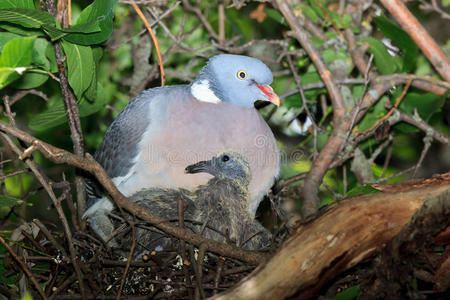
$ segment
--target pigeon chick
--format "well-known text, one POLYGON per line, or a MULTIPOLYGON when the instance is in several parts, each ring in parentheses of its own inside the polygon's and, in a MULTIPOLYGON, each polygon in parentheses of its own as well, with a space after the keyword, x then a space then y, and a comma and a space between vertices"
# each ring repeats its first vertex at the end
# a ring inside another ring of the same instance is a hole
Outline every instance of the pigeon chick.
MULTIPOLYGON (((203 172, 209 173, 214 177, 204 184, 191 191, 184 189, 168 189, 156 188, 143 190, 131 196, 131 200, 146 208, 154 214, 166 220, 178 220, 178 207, 181 199, 185 208, 184 213, 185 227, 208 238, 222 242, 231 242, 247 250, 258 250, 268 247, 271 241, 271 233, 252 217, 248 211, 249 196, 248 187, 251 178, 249 165, 242 155, 232 151, 224 151, 207 161, 201 161, 185 168, 185 172, 191 174, 203 172)), ((149 251, 168 249, 175 245, 177 241, 161 233, 149 228, 138 227, 136 237, 138 248, 137 254, 145 249, 149 251)), ((126 247, 131 244, 129 239, 131 235, 127 234, 126 242, 122 241, 122 247, 126 247)))

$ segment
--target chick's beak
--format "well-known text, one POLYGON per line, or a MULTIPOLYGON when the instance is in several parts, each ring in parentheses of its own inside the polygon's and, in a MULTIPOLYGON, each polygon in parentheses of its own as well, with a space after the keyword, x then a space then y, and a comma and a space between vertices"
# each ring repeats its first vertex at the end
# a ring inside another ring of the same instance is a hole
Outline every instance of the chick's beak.
POLYGON ((280 99, 278 95, 274 92, 271 86, 267 85, 262 85, 256 84, 256 85, 262 92, 267 98, 268 100, 277 106, 280 106, 280 99))
POLYGON ((210 168, 211 164, 211 161, 201 161, 194 164, 190 165, 185 168, 185 173, 190 174, 205 172, 208 172, 210 168))

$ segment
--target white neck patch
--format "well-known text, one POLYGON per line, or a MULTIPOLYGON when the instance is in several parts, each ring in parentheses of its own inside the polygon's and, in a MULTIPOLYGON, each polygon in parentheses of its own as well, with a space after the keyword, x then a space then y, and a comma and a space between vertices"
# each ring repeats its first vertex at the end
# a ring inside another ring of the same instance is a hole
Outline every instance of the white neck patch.
POLYGON ((207 79, 202 80, 202 81, 194 83, 191 87, 191 92, 194 97, 198 100, 204 102, 212 103, 216 104, 221 102, 221 100, 214 94, 213 90, 210 89, 210 83, 207 79))

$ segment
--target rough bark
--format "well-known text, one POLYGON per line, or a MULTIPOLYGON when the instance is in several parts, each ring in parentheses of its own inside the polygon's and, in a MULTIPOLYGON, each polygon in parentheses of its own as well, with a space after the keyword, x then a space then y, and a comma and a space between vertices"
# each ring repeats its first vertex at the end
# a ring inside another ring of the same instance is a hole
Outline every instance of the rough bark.
POLYGON ((378 252, 380 248, 397 235, 408 222, 413 214, 421 207, 428 196, 437 196, 450 188, 450 172, 421 182, 415 181, 411 184, 391 185, 388 192, 359 196, 348 198, 326 208, 315 218, 305 223, 301 224, 293 234, 270 260, 256 269, 249 277, 234 288, 213 298, 216 299, 282 299, 295 294, 300 299, 312 298, 326 283, 340 273, 354 266, 366 258, 378 252))

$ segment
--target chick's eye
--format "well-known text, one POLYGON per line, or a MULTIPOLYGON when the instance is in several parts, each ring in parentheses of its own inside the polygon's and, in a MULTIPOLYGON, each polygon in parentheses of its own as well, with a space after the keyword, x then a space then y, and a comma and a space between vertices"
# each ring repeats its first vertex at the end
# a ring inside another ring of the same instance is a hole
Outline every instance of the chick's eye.
POLYGON ((230 160, 228 159, 230 159, 228 155, 224 155, 223 157, 222 155, 222 160, 221 158, 222 162, 226 162, 230 160))
POLYGON ((239 79, 243 80, 247 78, 247 73, 245 71, 241 70, 237 72, 237 75, 238 79, 239 79))

